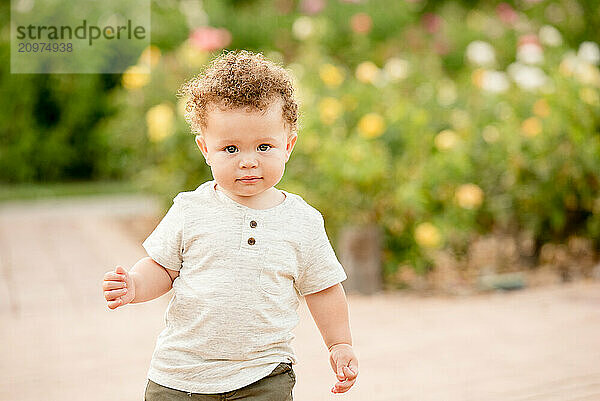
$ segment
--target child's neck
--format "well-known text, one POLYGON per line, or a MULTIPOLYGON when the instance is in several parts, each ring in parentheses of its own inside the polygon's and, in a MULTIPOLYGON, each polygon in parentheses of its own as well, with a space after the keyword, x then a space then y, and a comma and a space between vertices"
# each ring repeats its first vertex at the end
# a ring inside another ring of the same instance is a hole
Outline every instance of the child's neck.
POLYGON ((276 206, 280 204, 285 200, 286 196, 284 193, 274 187, 272 187, 257 195, 249 197, 240 196, 230 193, 215 183, 215 190, 220 191, 228 197, 238 203, 249 208, 261 210, 264 209, 268 209, 276 206))

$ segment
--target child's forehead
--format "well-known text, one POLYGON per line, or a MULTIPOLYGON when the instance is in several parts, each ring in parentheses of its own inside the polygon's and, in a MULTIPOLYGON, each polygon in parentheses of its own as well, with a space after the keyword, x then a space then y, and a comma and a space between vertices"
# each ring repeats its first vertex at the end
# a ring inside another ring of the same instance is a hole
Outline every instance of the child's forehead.
POLYGON ((281 105, 273 103, 263 110, 252 107, 220 107, 214 106, 207 110, 206 127, 208 130, 219 129, 226 129, 227 127, 244 126, 258 130, 272 130, 276 128, 284 127, 285 123, 282 110, 281 105))
POLYGON ((206 105, 206 109, 207 117, 217 114, 227 114, 231 113, 250 114, 265 116, 271 114, 280 114, 283 118, 283 108, 284 102, 279 96, 260 103, 261 107, 258 107, 259 102, 254 105, 228 105, 225 101, 219 102, 212 102, 206 105))

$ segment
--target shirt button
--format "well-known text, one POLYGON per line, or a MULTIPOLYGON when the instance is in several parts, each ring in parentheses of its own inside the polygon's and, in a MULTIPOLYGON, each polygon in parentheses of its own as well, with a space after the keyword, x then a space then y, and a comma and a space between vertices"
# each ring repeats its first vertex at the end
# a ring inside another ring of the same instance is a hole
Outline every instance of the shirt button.
POLYGON ((257 222, 253 220, 250 223, 250 227, 252 228, 256 228, 257 226, 257 222))
POLYGON ((256 241, 255 240, 254 238, 250 237, 248 240, 248 244, 250 245, 254 245, 256 241))

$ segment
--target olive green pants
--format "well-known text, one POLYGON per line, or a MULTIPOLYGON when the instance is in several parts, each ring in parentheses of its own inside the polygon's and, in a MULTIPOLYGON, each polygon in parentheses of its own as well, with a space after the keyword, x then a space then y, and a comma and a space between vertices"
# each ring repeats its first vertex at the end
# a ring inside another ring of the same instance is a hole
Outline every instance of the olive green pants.
POLYGON ((292 390, 296 381, 294 372, 290 363, 280 363, 269 375, 251 384, 239 389, 223 393, 213 394, 208 394, 190 393, 162 386, 150 380, 148 382, 145 393, 144 401, 188 401, 190 400, 203 401, 248 400, 253 401, 292 401, 292 390))

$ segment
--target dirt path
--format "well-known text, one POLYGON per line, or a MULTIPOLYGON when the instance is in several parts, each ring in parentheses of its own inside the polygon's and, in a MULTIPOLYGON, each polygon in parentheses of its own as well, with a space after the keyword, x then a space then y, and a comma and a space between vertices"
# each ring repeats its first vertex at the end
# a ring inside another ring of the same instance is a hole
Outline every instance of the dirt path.
MULTIPOLYGON (((320 336, 304 303, 294 345, 299 358, 295 399, 299 401, 318 401, 339 398, 359 401, 571 401, 600 400, 600 282, 595 281, 504 294, 500 293, 463 298, 421 297, 384 293, 371 297, 349 295, 352 328, 361 369, 359 381, 349 393, 335 396, 328 392, 334 380, 320 336)), ((111 311, 106 307, 101 290, 102 275, 119 263, 128 267, 144 255, 140 239, 150 228, 158 206, 149 199, 130 197, 95 198, 77 200, 0 205, 0 401, 60 400, 117 401, 142 400, 148 366, 156 338, 164 324, 163 317, 171 292, 156 300, 111 311)))

